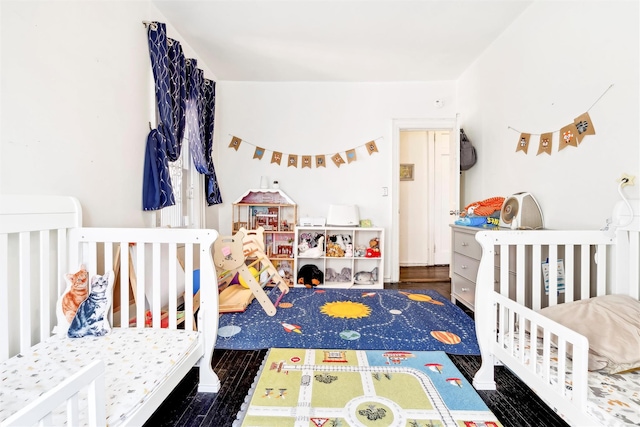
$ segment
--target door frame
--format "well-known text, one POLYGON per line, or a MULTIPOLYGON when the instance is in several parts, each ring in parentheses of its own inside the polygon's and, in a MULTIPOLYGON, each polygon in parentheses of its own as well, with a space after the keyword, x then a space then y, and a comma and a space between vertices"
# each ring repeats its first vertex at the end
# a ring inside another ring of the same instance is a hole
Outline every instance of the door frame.
POLYGON ((452 136, 450 142, 451 161, 450 165, 453 191, 452 199, 457 203, 460 199, 459 137, 460 129, 457 116, 452 118, 392 119, 392 192, 392 202, 390 244, 391 255, 390 260, 390 282, 398 282, 400 277, 399 256, 399 187, 400 137, 400 131, 420 131, 449 130, 452 136))

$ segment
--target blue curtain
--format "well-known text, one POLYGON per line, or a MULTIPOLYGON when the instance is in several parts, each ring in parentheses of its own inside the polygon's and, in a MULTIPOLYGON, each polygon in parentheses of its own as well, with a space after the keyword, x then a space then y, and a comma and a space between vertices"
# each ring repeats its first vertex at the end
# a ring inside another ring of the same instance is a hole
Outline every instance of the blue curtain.
POLYGON ((148 25, 148 43, 155 84, 155 90, 159 119, 157 129, 152 129, 149 133, 145 155, 143 186, 143 210, 155 210, 176 204, 169 173, 168 162, 177 160, 180 156, 183 137, 188 126, 192 126, 188 138, 197 137, 196 146, 192 141, 190 149, 198 173, 205 174, 206 183, 205 192, 208 205, 222 203, 211 156, 213 133, 213 114, 215 110, 215 82, 203 78, 203 71, 196 68, 197 62, 193 59, 185 59, 180 42, 166 37, 166 24, 155 22, 148 25))
POLYGON ((187 73, 187 89, 188 93, 187 108, 187 125, 190 144, 190 151, 196 168, 198 172, 205 175, 205 197, 209 206, 223 203, 211 155, 213 143, 214 120, 215 106, 215 82, 204 78, 202 69, 197 68, 197 60, 188 58, 186 65, 187 73))

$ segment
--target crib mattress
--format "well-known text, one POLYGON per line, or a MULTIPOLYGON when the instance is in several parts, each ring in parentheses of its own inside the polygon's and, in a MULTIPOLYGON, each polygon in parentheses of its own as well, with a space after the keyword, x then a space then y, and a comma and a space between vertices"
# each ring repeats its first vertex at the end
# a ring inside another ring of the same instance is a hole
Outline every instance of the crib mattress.
MULTIPOLYGON (((640 371, 637 370, 620 374, 607 374, 595 371, 589 372, 588 379, 588 414, 602 426, 613 427, 635 425, 640 426, 640 371)), ((536 372, 543 373, 542 339, 538 337, 537 349, 538 355, 536 363, 536 372)), ((571 361, 567 359, 567 375, 565 379, 565 384, 568 388, 572 387, 572 370, 571 361)), ((557 385, 557 365, 550 365, 551 373, 551 380, 557 385)), ((551 360, 558 360, 558 353, 557 348, 551 345, 551 360)), ((528 341, 525 346, 526 351, 531 348, 528 341)), ((515 344, 519 348, 518 340, 516 335, 515 344)), ((527 356, 526 364, 530 365, 530 360, 527 356)))
MULTIPOLYGON (((27 353, 20 354, 0 364, 0 422, 79 369, 98 359, 102 359, 105 365, 106 405, 107 426, 116 426, 122 423, 151 395, 152 391, 171 375, 184 359, 198 347, 198 332, 192 331, 147 328, 143 329, 132 328, 126 329, 114 328, 110 334, 100 337, 69 338, 53 336, 31 348, 27 353)), ((59 417, 64 421, 62 409, 59 417)), ((86 391, 81 400, 86 400, 86 391)), ((81 408, 87 405, 80 403, 81 408)))

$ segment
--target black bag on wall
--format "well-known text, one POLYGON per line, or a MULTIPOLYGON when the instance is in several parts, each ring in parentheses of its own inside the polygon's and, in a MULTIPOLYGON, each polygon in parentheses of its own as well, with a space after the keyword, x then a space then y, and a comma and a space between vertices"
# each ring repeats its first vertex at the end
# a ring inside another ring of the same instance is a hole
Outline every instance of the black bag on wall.
POLYGON ((475 148, 467 137, 462 128, 460 130, 460 170, 462 171, 467 170, 474 166, 477 160, 477 156, 475 148))

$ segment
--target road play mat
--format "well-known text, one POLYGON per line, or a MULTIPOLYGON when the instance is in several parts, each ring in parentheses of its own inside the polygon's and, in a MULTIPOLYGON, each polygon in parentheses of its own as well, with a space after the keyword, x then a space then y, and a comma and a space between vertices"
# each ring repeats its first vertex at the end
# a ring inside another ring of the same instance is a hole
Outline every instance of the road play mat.
POLYGON ((274 348, 270 350, 250 393, 250 404, 239 416, 236 424, 244 426, 277 427, 305 427, 388 426, 417 427, 456 426, 460 427, 483 426, 502 426, 444 352, 386 351, 371 351, 274 348))

